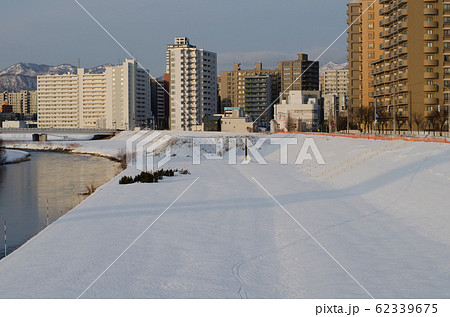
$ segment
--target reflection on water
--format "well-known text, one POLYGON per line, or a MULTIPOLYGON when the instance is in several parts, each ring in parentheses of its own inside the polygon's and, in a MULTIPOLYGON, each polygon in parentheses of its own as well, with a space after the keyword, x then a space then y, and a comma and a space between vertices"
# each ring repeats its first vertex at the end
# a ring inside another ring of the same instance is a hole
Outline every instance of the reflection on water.
MULTIPOLYGON (((118 173, 119 164, 103 158, 87 155, 31 151, 31 161, 0 167, 0 220, 2 227, 0 236, 3 243, 3 222, 7 220, 7 239, 8 253, 12 251, 24 243, 35 234, 44 228, 47 223, 47 201, 48 199, 49 223, 53 222, 87 197, 80 194, 87 191, 85 187, 92 182, 99 187, 118 173)), ((0 258, 4 256, 4 250, 0 247, 0 258)))

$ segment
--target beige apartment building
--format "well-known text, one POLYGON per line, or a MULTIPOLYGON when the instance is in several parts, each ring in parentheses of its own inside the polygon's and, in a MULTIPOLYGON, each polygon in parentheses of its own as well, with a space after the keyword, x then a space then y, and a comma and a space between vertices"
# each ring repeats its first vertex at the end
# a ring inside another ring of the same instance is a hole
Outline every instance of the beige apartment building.
POLYGON ((381 25, 383 29, 380 34, 383 52, 373 64, 375 68, 373 72, 374 79, 372 83, 375 89, 373 93, 377 106, 385 108, 392 119, 391 124, 394 130, 409 130, 411 125, 416 128, 413 118, 415 114, 423 114, 426 120, 432 110, 448 106, 448 94, 450 90, 450 0, 426 0, 422 1, 392 0, 380 0, 381 8, 379 12, 382 18, 381 25))
POLYGON ((373 107, 374 101, 372 93, 374 89, 371 83, 373 79, 373 74, 371 73, 374 67, 371 63, 378 59, 382 51, 381 45, 382 41, 379 35, 383 30, 380 24, 382 19, 379 12, 384 6, 377 1, 369 0, 355 0, 348 4, 347 16, 348 16, 347 22, 349 26, 347 39, 348 47, 348 84, 348 104, 350 120, 353 121, 353 113, 355 108, 366 107, 373 107))
POLYGON ((348 95, 348 87, 349 83, 348 76, 348 70, 325 70, 323 85, 324 85, 323 91, 324 95, 332 94, 341 95, 348 95))
POLYGON ((150 84, 149 77, 145 71, 137 67, 137 61, 127 60, 121 65, 106 68, 105 72, 101 74, 87 74, 83 68, 79 68, 76 74, 50 75, 38 76, 38 128, 65 128, 72 129, 77 128, 88 129, 107 128, 112 129, 127 130, 145 126, 147 120, 151 117, 150 100, 150 84))
POLYGON ((271 103, 278 98, 280 90, 280 78, 278 69, 263 69, 261 61, 256 64, 254 69, 248 70, 241 69, 241 63, 234 63, 232 71, 222 71, 219 78, 219 94, 221 101, 222 109, 232 107, 238 107, 245 108, 245 80, 247 77, 264 76, 269 76, 271 80, 271 103))

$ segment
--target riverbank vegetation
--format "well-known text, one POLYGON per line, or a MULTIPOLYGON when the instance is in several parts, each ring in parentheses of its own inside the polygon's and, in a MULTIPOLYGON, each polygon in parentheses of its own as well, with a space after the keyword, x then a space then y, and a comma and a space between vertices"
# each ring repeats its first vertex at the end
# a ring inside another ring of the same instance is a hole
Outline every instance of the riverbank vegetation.
POLYGON ((184 175, 190 174, 190 172, 186 170, 176 170, 168 169, 166 170, 160 170, 153 173, 145 172, 143 172, 139 174, 134 177, 130 176, 124 176, 119 180, 119 184, 124 185, 122 184, 144 183, 156 183, 160 180, 161 180, 165 177, 171 177, 175 176, 175 173, 178 173, 184 175))

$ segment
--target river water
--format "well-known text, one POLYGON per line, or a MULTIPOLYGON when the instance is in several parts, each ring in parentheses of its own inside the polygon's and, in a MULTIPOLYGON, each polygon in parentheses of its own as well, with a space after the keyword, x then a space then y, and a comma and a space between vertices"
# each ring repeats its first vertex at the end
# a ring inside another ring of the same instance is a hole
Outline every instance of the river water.
POLYGON ((119 164, 108 159, 89 155, 35 151, 29 151, 32 157, 30 161, 10 165, 0 166, 0 222, 1 226, 0 237, 0 258, 4 257, 4 220, 7 224, 7 250, 8 254, 23 244, 47 225, 47 205, 48 207, 48 223, 50 224, 70 210, 88 196, 83 195, 87 191, 86 187, 92 183, 97 187, 102 185, 116 175, 119 170, 119 164))

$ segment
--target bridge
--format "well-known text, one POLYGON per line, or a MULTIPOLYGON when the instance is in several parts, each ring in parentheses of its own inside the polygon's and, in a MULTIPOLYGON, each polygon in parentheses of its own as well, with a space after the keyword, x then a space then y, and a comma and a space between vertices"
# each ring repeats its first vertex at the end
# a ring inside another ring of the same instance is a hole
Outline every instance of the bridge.
POLYGON ((54 129, 46 128, 0 128, 0 138, 3 134, 5 140, 9 138, 16 139, 25 139, 36 140, 38 139, 45 140, 49 137, 55 137, 59 139, 70 139, 76 136, 93 136, 94 139, 104 138, 109 136, 113 136, 121 131, 112 129, 64 129, 52 128, 54 129))

